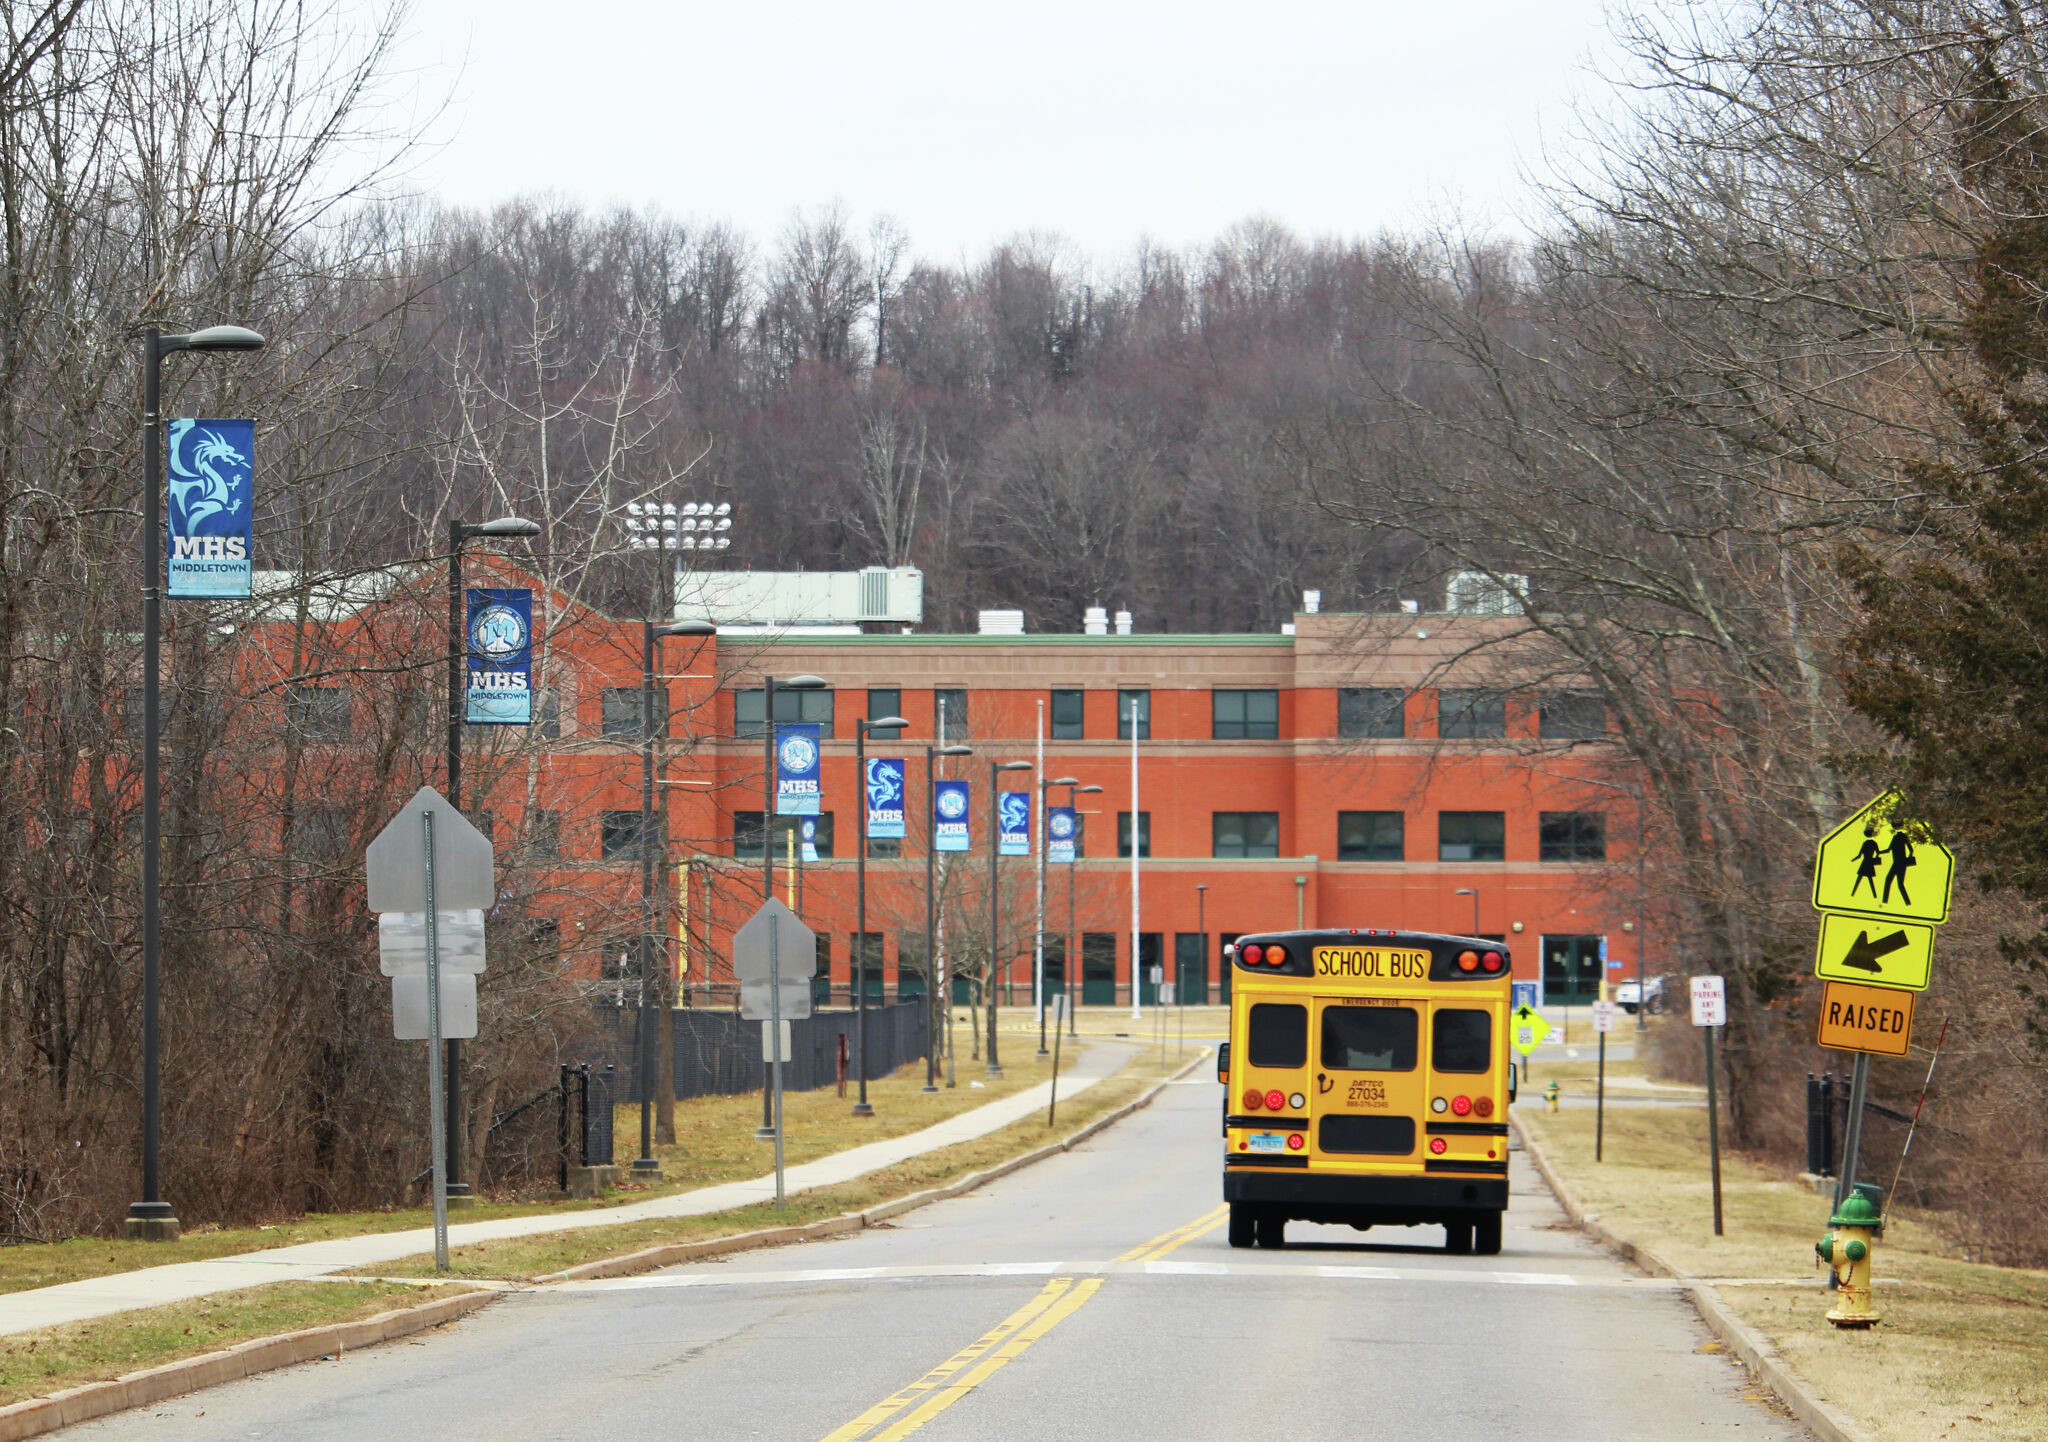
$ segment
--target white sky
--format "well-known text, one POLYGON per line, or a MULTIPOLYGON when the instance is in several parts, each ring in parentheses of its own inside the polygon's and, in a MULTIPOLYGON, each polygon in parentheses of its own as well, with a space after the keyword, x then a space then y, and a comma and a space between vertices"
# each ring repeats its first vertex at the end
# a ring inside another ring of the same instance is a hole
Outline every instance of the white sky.
POLYGON ((1058 231, 1101 259, 1125 254, 1141 235, 1175 247, 1200 241, 1246 215, 1265 214, 1307 235, 1362 234, 1417 225, 1453 209, 1509 224, 1521 197, 1516 171, 1569 134, 1568 98, 1594 84, 1583 65, 1602 48, 1601 0, 1268 0, 1264 5, 1197 0, 1032 0, 722 0, 418 0, 400 57, 404 93, 416 101, 452 100, 412 183, 445 201, 477 206, 536 191, 734 222, 768 243, 795 209, 841 199, 857 219, 893 214, 923 255, 954 260, 1025 229, 1058 231))

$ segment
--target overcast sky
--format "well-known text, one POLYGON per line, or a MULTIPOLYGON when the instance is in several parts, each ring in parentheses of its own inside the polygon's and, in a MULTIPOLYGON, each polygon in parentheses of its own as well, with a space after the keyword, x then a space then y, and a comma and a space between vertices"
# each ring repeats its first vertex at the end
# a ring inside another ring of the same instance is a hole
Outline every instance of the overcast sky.
POLYGON ((451 99, 412 183, 448 202, 483 205, 537 190, 735 223, 770 241, 795 209, 841 199, 857 219, 893 214, 925 255, 953 260, 1027 228, 1058 231, 1100 259, 1123 255, 1142 235, 1176 248, 1205 239, 1235 219, 1262 213, 1311 236, 1406 228, 1452 208, 1510 223, 1520 199, 1517 172, 1567 135, 1569 98, 1593 84, 1583 66, 1602 50, 1601 0, 1270 0, 1262 6, 1201 0, 1035 0, 1030 5, 979 0, 665 0, 419 0, 399 59, 405 94, 451 99))

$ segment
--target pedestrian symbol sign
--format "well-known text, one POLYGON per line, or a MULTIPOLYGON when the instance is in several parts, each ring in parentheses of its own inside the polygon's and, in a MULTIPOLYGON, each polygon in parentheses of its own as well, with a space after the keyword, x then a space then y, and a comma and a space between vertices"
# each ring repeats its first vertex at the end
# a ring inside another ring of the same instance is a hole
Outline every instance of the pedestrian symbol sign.
POLYGON ((1948 917, 1954 870, 1954 857, 1919 824, 1897 817, 1898 792, 1887 792, 1875 798, 1822 839, 1817 850, 1811 905, 1819 911, 1848 913, 1893 922, 1943 923, 1948 917))
POLYGON ((1835 914, 1823 914, 1814 974, 1824 979, 1921 991, 1929 985, 1935 929, 1930 926, 1875 921, 1867 918, 1835 914))
POLYGON ((1513 1043, 1525 1058, 1553 1029, 1536 1010, 1525 1003, 1515 1009, 1511 1016, 1513 1032, 1513 1043))

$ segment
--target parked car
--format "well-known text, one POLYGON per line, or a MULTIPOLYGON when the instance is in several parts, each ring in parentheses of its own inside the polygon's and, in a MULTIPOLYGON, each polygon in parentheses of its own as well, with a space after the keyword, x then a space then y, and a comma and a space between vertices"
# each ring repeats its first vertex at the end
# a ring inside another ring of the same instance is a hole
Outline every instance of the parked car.
POLYGON ((1614 988, 1614 997, 1624 1011, 1633 1016, 1644 1003, 1644 996, 1647 995, 1647 1009, 1650 1015, 1662 1014, 1665 1006, 1664 979, 1660 977, 1652 977, 1643 985, 1633 981, 1621 983, 1614 988))

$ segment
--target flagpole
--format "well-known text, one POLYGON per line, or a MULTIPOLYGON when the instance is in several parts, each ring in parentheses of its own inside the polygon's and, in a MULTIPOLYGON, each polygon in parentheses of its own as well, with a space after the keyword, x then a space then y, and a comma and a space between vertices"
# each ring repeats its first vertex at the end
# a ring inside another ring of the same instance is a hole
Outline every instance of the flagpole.
POLYGON ((1045 1010, 1044 991, 1044 913, 1047 848, 1048 844, 1044 756, 1045 724, 1045 699, 1037 699, 1036 765, 1034 790, 1038 799, 1037 818, 1039 828, 1037 838, 1038 863, 1036 870, 1036 916, 1034 932, 1034 958, 1033 997, 1040 1033, 1039 1055, 1044 1055, 1045 1010))

